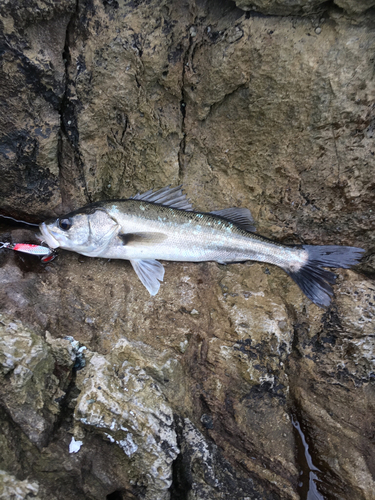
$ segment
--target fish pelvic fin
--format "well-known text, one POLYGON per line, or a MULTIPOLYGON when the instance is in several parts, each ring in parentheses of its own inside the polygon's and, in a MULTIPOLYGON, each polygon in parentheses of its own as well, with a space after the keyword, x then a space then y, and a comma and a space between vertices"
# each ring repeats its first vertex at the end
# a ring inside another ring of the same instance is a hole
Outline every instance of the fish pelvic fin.
POLYGON ((284 269, 310 300, 322 308, 327 308, 330 304, 333 293, 333 289, 330 285, 335 283, 336 275, 333 273, 322 268, 324 267, 341 268, 349 268, 359 262, 365 250, 356 247, 338 246, 325 246, 303 245, 302 248, 308 252, 308 261, 298 270, 284 269))
POLYGON ((139 259, 130 260, 131 265, 132 263, 133 268, 141 282, 146 287, 152 297, 158 293, 160 286, 160 282, 163 281, 164 275, 164 267, 161 263, 156 260, 152 259, 147 259, 143 260, 139 259))

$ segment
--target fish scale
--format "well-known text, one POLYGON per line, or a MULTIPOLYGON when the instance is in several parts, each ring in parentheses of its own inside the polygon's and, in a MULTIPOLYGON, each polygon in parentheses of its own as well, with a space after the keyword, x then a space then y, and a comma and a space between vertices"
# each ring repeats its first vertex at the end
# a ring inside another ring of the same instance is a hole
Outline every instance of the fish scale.
POLYGON ((168 235, 168 239, 163 243, 157 245, 157 249, 146 246, 142 248, 125 248, 120 244, 106 252, 105 256, 111 258, 136 258, 140 255, 144 258, 157 258, 163 260, 200 262, 198 261, 239 262, 253 260, 270 263, 281 266, 289 264, 293 255, 297 264, 304 261, 305 252, 275 243, 261 236, 246 231, 226 219, 206 213, 189 212, 151 203, 140 202, 135 200, 122 200, 115 203, 102 203, 103 208, 116 219, 127 232, 140 232, 145 231, 160 232, 168 235))

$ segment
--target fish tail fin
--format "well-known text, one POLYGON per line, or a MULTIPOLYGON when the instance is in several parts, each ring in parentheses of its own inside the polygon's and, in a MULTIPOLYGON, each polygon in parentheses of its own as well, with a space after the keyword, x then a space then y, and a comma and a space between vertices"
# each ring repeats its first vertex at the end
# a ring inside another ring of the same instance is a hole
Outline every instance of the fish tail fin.
POLYGON ((343 268, 349 268, 358 263, 362 256, 364 250, 356 247, 338 246, 325 246, 303 245, 302 248, 308 252, 308 261, 298 270, 285 269, 286 271, 310 300, 320 307, 325 308, 329 306, 333 292, 331 285, 335 283, 336 275, 333 273, 322 268, 324 267, 343 268))

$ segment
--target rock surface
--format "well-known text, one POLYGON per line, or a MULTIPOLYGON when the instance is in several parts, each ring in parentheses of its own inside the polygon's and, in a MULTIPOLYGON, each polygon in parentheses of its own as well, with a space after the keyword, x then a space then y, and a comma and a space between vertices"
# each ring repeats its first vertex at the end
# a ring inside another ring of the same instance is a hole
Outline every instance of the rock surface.
POLYGON ((0 499, 5 500, 30 500, 28 499, 41 500, 37 495, 39 488, 38 484, 34 482, 30 482, 26 480, 22 481, 17 480, 15 477, 5 472, 0 470, 0 499))
MULTIPOLYGON (((375 217, 374 160, 375 88, 373 66, 375 16, 371 2, 259 2, 197 2, 96 0, 27 2, 16 0, 0 5, 0 24, 3 59, 0 69, 0 213, 35 223, 96 200, 129 196, 149 189, 182 183, 195 208, 206 211, 232 206, 250 207, 261 235, 286 243, 362 245, 367 251, 361 265, 350 271, 340 271, 331 306, 326 312, 311 303, 282 270, 253 262, 233 265, 166 263, 165 279, 157 296, 150 297, 127 262, 92 259, 64 251, 49 265, 5 249, 0 250, 0 464, 8 483, 23 482, 24 494, 50 500, 71 499, 290 499, 307 498, 306 467, 292 417, 299 422, 308 443, 322 495, 328 499, 375 499, 374 412, 375 217)), ((1 224, 1 241, 33 241, 34 232, 1 224)))
MULTIPOLYGON (((269 15, 318 15, 323 13, 326 9, 325 0, 246 0, 235 0, 236 6, 246 11, 254 11, 269 15)), ((334 0, 334 4, 344 10, 347 14, 355 16, 363 13, 375 5, 374 0, 334 0)))
MULTIPOLYGON (((65 394, 62 389, 66 388, 66 377, 62 376, 60 381, 54 374, 57 364, 47 345, 42 338, 23 326, 19 321, 10 321, 6 316, 0 315, 0 374, 1 380, 0 399, 3 407, 10 416, 14 423, 18 425, 31 442, 40 448, 46 445, 52 433, 53 428, 59 409, 58 401, 65 394)), ((74 365, 75 355, 70 360, 70 366, 65 363, 58 365, 62 371, 65 367, 67 374, 74 365)), ((61 344, 63 342, 51 340, 52 342, 61 344)))
POLYGON ((113 348, 113 355, 103 356, 96 353, 90 359, 88 366, 77 378, 77 387, 81 391, 75 407, 74 418, 76 423, 75 432, 78 436, 84 435, 84 429, 98 433, 101 437, 120 448, 128 459, 127 470, 130 484, 145 489, 144 499, 169 498, 168 491, 172 482, 172 464, 179 452, 177 445, 172 411, 155 381, 139 364, 145 365, 145 361, 137 351, 136 347, 124 339, 113 348))

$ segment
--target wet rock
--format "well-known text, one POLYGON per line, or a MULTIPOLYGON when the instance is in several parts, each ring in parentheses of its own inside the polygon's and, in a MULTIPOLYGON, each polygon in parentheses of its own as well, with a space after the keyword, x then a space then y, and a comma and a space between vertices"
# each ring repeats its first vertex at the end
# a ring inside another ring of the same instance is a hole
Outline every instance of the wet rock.
POLYGON ((58 152, 61 130, 60 115, 65 89, 65 65, 63 57, 67 26, 74 10, 75 4, 74 0, 66 0, 59 2, 52 0, 41 3, 36 1, 26 2, 3 2, 0 8, 0 20, 2 28, 1 44, 4 57, 0 72, 1 86, 0 90, 1 112, 0 130, 1 136, 0 147, 2 180, 0 190, 3 210, 12 216, 16 203, 18 214, 32 214, 33 218, 40 218, 41 214, 46 214, 61 203, 61 194, 59 190, 59 169, 58 152))
POLYGON ((375 458, 371 441, 373 426, 368 417, 374 408, 374 385, 375 351, 372 318, 375 312, 373 299, 375 290, 372 282, 361 279, 348 271, 345 276, 351 283, 344 279, 340 280, 339 286, 340 294, 337 300, 337 307, 325 315, 323 323, 311 325, 308 331, 298 335, 298 346, 303 358, 293 360, 291 365, 292 391, 304 421, 310 445, 314 451, 315 463, 322 472, 318 476, 321 481, 319 489, 328 496, 368 499, 374 498, 373 494, 375 485, 372 472, 372 465, 375 458), (298 383, 293 381, 294 376, 298 378, 298 383))
MULTIPOLYGON (((235 498, 274 499, 279 498, 276 494, 255 481, 247 474, 242 474, 234 469, 229 462, 225 460, 218 448, 199 431, 189 419, 179 420, 177 427, 182 454, 177 458, 175 468, 175 480, 172 491, 172 498, 183 492, 189 500, 205 498, 218 499, 228 496, 235 498)), ((284 494, 289 498, 299 498, 285 488, 284 494)), ((253 456, 251 460, 257 460, 253 456)))

